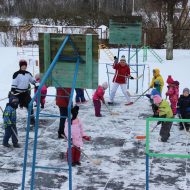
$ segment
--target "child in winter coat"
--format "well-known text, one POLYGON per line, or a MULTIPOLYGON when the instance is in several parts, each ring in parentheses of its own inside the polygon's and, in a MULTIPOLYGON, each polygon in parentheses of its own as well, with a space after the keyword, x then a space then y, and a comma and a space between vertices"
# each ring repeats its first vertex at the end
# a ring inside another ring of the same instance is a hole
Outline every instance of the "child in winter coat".
MULTIPOLYGON (((77 116, 78 116, 79 106, 74 106, 71 110, 72 117, 71 120, 71 131, 72 149, 72 166, 79 165, 81 165, 80 161, 80 157, 81 153, 80 149, 83 145, 83 139, 87 141, 89 141, 92 139, 84 133, 83 129, 83 125, 82 123, 77 116)), ((65 127, 64 131, 67 139, 68 139, 68 123, 67 121, 65 127)), ((68 155, 68 148, 67 150, 67 157, 68 155)), ((67 159, 68 161, 68 156, 67 159)))
POLYGON ((104 95, 105 91, 108 87, 107 81, 106 83, 105 81, 102 85, 101 87, 101 85, 99 86, 98 87, 93 96, 93 102, 95 110, 95 116, 98 117, 102 117, 102 114, 100 113, 101 109, 101 100, 103 104, 105 104, 104 95))
POLYGON ((153 70, 153 76, 150 86, 150 88, 157 88, 157 89, 162 95, 162 91, 164 84, 164 82, 162 76, 160 74, 160 70, 157 68, 153 70), (158 84, 160 88, 160 92, 158 89, 158 84), (158 83, 159 81, 159 85, 158 83))
POLYGON ((166 97, 169 96, 169 99, 170 101, 173 114, 174 115, 176 115, 177 109, 177 104, 179 96, 179 83, 178 81, 174 81, 172 77, 169 74, 167 81, 168 87, 168 91, 166 93, 166 97))
POLYGON ((8 147, 12 147, 11 146, 8 142, 11 137, 12 137, 12 139, 13 147, 18 148, 20 147, 18 143, 18 138, 16 124, 16 109, 18 108, 19 100, 17 97, 12 95, 12 96, 9 97, 9 104, 8 102, 3 113, 3 117, 5 132, 3 140, 3 146, 10 148, 8 147))
MULTIPOLYGON (((154 104, 158 106, 159 112, 159 117, 164 118, 173 118, 173 114, 171 108, 169 104, 166 100, 162 100, 162 99, 159 95, 155 95, 153 98, 154 104)), ((158 121, 157 124, 162 124, 160 131, 161 141, 163 142, 167 142, 167 141, 170 136, 170 131, 172 124, 172 122, 164 122, 158 121)))
POLYGON ((120 86, 125 97, 127 101, 128 102, 124 105, 129 105, 133 104, 133 103, 128 95, 126 87, 127 80, 128 78, 133 79, 135 79, 134 78, 130 76, 130 69, 126 62, 125 56, 124 55, 122 56, 121 57, 119 64, 118 61, 116 57, 114 57, 115 60, 113 65, 113 69, 117 70, 115 72, 115 74, 113 79, 113 83, 110 95, 110 102, 109 100, 108 104, 111 105, 113 104, 115 95, 118 88, 120 86))
MULTIPOLYGON (((178 100, 177 108, 177 112, 183 120, 184 119, 190 119, 190 90, 187 88, 186 87, 183 91, 183 93, 178 100)), ((184 123, 183 125, 181 122, 180 126, 180 130, 183 130, 184 129, 184 125, 185 127, 188 132, 190 128, 190 124, 185 122, 184 123)))
MULTIPOLYGON (((46 95, 47 95, 47 89, 46 85, 43 85, 41 91, 41 95, 40 100, 41 108, 44 108, 46 95)), ((39 84, 40 82, 40 74, 36 74, 35 77, 36 82, 39 84)), ((38 89, 38 88, 37 84, 34 89, 34 93, 36 93, 38 89)), ((35 100, 37 105, 37 98, 35 100)))

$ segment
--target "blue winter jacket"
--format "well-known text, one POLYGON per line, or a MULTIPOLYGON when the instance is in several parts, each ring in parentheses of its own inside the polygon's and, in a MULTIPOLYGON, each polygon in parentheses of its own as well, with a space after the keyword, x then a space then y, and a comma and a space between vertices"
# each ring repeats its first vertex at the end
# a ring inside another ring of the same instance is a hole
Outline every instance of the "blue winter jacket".
POLYGON ((5 128, 13 126, 16 126, 16 109, 13 108, 9 105, 11 104, 7 104, 5 109, 3 113, 4 126, 5 128))

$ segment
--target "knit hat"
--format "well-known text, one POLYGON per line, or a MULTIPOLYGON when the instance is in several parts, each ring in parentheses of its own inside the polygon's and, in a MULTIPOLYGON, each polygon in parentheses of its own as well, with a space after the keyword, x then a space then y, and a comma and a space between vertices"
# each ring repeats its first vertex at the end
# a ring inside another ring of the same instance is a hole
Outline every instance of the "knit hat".
POLYGON ((153 96, 153 100, 154 104, 160 104, 162 102, 162 98, 158 95, 154 95, 156 96, 153 96))
POLYGON ((80 106, 75 105, 71 110, 72 116, 72 120, 76 119, 77 115, 78 115, 79 107, 80 106))
POLYGON ((172 84, 174 81, 171 75, 169 75, 166 82, 168 83, 166 84, 172 84))
POLYGON ((108 87, 108 83, 106 82, 105 81, 102 85, 102 87, 106 90, 108 87))
POLYGON ((184 92, 188 92, 189 95, 190 91, 189 88, 184 88, 183 90, 183 94, 184 92))
POLYGON ((125 61, 126 63, 126 60, 125 55, 122 55, 120 59, 120 61, 125 61))
POLYGON ((25 60, 20 60, 19 62, 19 66, 22 67, 23 65, 27 66, 27 61, 25 60))

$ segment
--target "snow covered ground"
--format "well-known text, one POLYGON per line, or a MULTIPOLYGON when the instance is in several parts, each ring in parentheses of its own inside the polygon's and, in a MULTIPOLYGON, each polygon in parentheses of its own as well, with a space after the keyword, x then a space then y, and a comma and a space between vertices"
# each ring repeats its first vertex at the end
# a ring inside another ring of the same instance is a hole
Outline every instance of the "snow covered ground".
MULTIPOLYGON (((73 168, 73 190, 141 190, 145 189, 145 140, 138 140, 134 137, 138 135, 145 135, 146 117, 152 115, 150 104, 146 98, 142 98, 132 106, 124 106, 125 100, 119 88, 115 100, 117 105, 109 107, 112 112, 118 113, 118 115, 111 115, 107 108, 103 106, 102 111, 104 117, 100 118, 94 117, 94 109, 90 99, 86 105, 80 105, 79 117, 83 121, 85 130, 88 135, 92 136, 92 142, 85 142, 83 149, 85 153, 95 160, 102 160, 101 165, 95 165, 83 156, 81 157, 82 166, 73 168)), ((150 158, 150 190, 188 190, 190 186, 190 159, 183 159, 150 158)), ((26 111, 19 108, 17 111, 18 121, 17 125, 18 129, 19 141, 22 146, 20 149, 7 149, 0 145, 0 189, 6 189, 8 190, 19 189, 22 181, 22 172, 23 150, 25 139, 26 115, 26 111)), ((57 138, 57 132, 59 123, 59 119, 51 118, 40 118, 37 157, 37 165, 65 168, 68 166, 63 154, 66 150, 66 142, 57 138)), ((142 78, 139 82, 139 94, 148 88, 149 74, 150 69, 150 78, 152 78, 152 68, 159 68, 165 81, 170 73, 176 81, 177 79, 180 83, 180 93, 186 87, 190 87, 190 81, 188 80, 189 72, 190 50, 174 50, 174 61, 164 61, 161 65, 149 51, 146 64, 144 84, 142 90, 142 78)), ((17 57, 17 48, 0 48, 0 55, 1 59, 0 68, 0 106, 4 109, 7 99, 1 100, 6 98, 11 85, 12 75, 18 68, 18 62, 19 58, 31 59, 28 70, 33 74, 38 73, 38 68, 35 63, 38 58, 25 55, 17 57)), ((155 131, 150 134, 150 149, 155 152, 189 154, 189 136, 183 131, 179 131, 177 124, 174 124, 171 131, 171 137, 167 143, 158 142, 159 126, 155 131)), ((58 171, 37 169, 36 172, 36 189, 44 190, 51 189, 68 189, 68 172, 60 170, 58 171)), ((99 80, 100 84, 107 80, 106 69, 106 64, 111 62, 102 49, 100 55, 99 80)), ((29 154, 27 172, 26 189, 29 189, 32 154, 33 137, 34 133, 31 130, 30 135, 29 154)), ((47 101, 46 106, 43 112, 54 114, 58 114, 58 110, 54 98, 47 97, 47 101)), ((130 93, 135 96, 135 81, 130 81, 130 93)), ((155 50, 164 60, 165 56, 165 50, 155 50)), ((54 94, 56 90, 52 87, 48 89, 48 94, 54 94)), ((139 64, 143 64, 142 59, 142 52, 139 53, 139 64)), ((105 98, 107 102, 109 99, 109 90, 106 91, 105 98)), ((2 139, 4 129, 0 128, 0 138, 2 139)), ((118 50, 111 50, 116 56, 118 50)), ((93 90, 87 90, 91 97, 93 90)), ((155 122, 151 122, 151 127, 155 126, 155 122)), ((113 72, 110 66, 108 72, 113 72)), ((114 75, 110 74, 110 81, 114 75)), ((163 95, 166 90, 165 84, 163 95)), ((2 117, 0 121, 2 124, 2 117)))

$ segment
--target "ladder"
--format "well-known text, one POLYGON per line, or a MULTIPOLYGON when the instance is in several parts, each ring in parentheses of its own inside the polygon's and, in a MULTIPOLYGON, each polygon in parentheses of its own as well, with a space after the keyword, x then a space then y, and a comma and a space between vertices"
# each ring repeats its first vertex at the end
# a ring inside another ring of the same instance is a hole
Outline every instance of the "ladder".
POLYGON ((105 44, 100 44, 99 47, 99 49, 103 49, 104 51, 107 55, 111 61, 114 61, 114 55, 113 54, 105 44))

